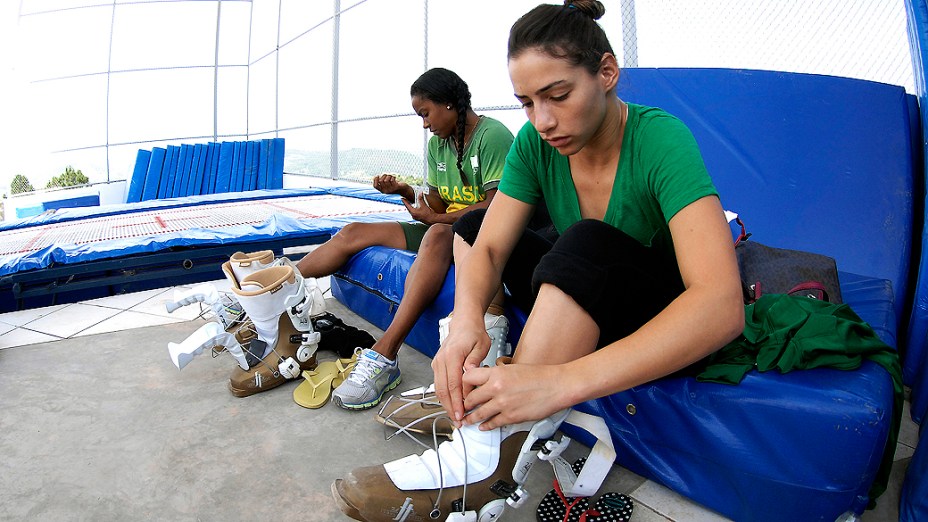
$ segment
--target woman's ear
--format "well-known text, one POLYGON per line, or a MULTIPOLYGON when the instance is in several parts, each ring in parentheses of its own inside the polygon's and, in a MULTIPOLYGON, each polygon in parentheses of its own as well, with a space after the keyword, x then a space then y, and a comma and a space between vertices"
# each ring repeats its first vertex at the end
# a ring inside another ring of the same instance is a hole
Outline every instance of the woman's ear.
POLYGON ((605 52, 601 58, 600 63, 600 67, 598 72, 598 76, 603 85, 604 90, 608 92, 614 90, 618 82, 620 74, 620 69, 618 65, 616 57, 611 53, 605 52))

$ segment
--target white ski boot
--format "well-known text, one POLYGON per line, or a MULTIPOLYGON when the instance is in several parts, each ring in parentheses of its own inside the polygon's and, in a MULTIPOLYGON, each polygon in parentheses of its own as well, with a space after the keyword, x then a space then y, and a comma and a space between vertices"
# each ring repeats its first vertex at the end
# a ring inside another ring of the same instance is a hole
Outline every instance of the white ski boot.
POLYGON ((315 369, 316 363, 315 353, 321 336, 312 329, 311 314, 314 308, 314 294, 308 294, 302 276, 288 263, 257 270, 239 281, 239 288, 232 287, 257 335, 244 349, 249 369, 236 368, 231 376, 229 386, 234 396, 243 397, 271 389, 290 379, 297 379, 303 370, 315 369))
POLYGON ((346 478, 336 480, 331 487, 336 502, 345 514, 357 520, 371 522, 406 520, 435 520, 485 522, 499 520, 507 505, 516 509, 524 504, 529 495, 523 486, 537 458, 553 462, 566 495, 592 496, 598 490, 615 459, 615 451, 610 434, 602 419, 567 409, 537 422, 527 422, 481 432, 477 426, 466 426, 457 431, 452 439, 424 452, 378 466, 362 468, 352 471, 346 478), (566 462, 559 456, 571 440, 565 436, 558 441, 551 439, 564 421, 589 431, 599 439, 589 457, 581 473, 572 476, 557 471, 566 462))
POLYGON ((303 279, 290 260, 285 257, 275 260, 272 251, 262 251, 248 254, 237 252, 221 268, 230 282, 234 298, 230 300, 243 311, 232 320, 222 313, 232 307, 226 302, 212 284, 207 283, 186 291, 175 291, 175 301, 165 304, 169 312, 187 304, 198 303, 208 304, 213 310, 218 322, 204 325, 182 343, 169 343, 169 355, 180 370, 195 356, 208 349, 214 354, 227 350, 238 364, 230 380, 230 389, 234 395, 242 397, 274 388, 287 380, 299 377, 302 370, 315 368, 315 352, 321 337, 313 328, 311 317, 325 313, 324 298, 314 279, 303 279))

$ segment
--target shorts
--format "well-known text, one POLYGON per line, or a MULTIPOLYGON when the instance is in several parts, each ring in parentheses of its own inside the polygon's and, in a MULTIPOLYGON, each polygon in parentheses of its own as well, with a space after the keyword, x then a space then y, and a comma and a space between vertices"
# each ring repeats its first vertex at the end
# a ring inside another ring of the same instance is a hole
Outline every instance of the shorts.
POLYGON ((416 221, 414 222, 399 222, 399 225, 402 227, 406 242, 406 250, 417 252, 421 244, 423 238, 430 226, 421 222, 416 221))
MULTIPOLYGON (((653 248, 647 247, 618 229, 601 221, 588 219, 577 222, 552 241, 531 230, 526 230, 515 247, 503 272, 503 280, 512 302, 526 312, 530 312, 541 284, 552 284, 573 298, 597 324, 600 330, 599 348, 631 334, 659 313, 685 289, 677 265, 669 266, 653 248)), ((469 213, 454 225, 454 232, 470 244, 475 240, 484 212, 478 210, 469 213)))

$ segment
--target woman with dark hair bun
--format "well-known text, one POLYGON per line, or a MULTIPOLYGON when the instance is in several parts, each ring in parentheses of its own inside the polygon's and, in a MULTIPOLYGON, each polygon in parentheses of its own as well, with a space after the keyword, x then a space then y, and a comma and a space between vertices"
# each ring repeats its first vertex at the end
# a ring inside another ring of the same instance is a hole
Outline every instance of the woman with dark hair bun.
POLYGON ((660 109, 624 102, 614 93, 621 73, 616 56, 597 20, 606 11, 598 0, 568 0, 562 5, 541 5, 522 16, 511 28, 508 44, 508 67, 514 91, 528 118, 512 144, 498 192, 488 210, 469 213, 453 227, 471 247, 456 277, 469 284, 457 286, 450 332, 433 360, 436 398, 456 427, 451 440, 431 451, 375 467, 357 469, 333 484, 333 494, 344 512, 359 520, 388 520, 384 513, 400 513, 404 519, 445 519, 496 520, 508 497, 515 499, 534 454, 530 448, 551 436, 578 403, 610 395, 690 367, 734 339, 745 325, 742 291, 731 235, 718 196, 693 135, 680 120, 660 109), (481 317, 501 281, 529 315, 511 362, 487 368, 480 364, 490 348, 481 317), (542 197, 560 236, 551 243, 523 231, 542 197), (478 234, 463 233, 476 227, 483 220, 478 234))
MULTIPOLYGON (((353 255, 370 246, 382 246, 418 252, 405 283, 404 296, 389 327, 371 349, 364 349, 349 377, 333 391, 332 400, 340 407, 352 410, 368 409, 378 404, 385 393, 401 383, 400 371, 396 360, 399 349, 423 311, 437 296, 452 261, 452 224, 469 211, 487 207, 496 193, 506 156, 513 139, 512 133, 501 123, 491 118, 477 115, 471 107, 471 95, 467 85, 458 75, 448 69, 436 68, 425 72, 413 83, 410 91, 413 110, 422 119, 423 127, 435 134, 428 142, 426 192, 418 192, 389 173, 374 177, 373 186, 384 194, 399 194, 415 222, 367 223, 352 223, 345 226, 330 240, 306 255, 297 265, 303 277, 322 277, 332 274, 346 263, 353 255)), ((501 314, 498 321, 508 334, 508 323, 501 314)))

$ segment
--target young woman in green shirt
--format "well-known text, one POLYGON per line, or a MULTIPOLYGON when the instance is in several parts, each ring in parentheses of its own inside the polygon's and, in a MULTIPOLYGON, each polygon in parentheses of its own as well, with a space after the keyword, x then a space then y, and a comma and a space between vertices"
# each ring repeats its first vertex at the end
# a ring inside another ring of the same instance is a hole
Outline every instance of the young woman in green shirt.
POLYGON ((615 92, 621 69, 598 20, 605 11, 600 1, 565 0, 564 6, 540 5, 519 19, 511 29, 508 48, 509 70, 514 92, 529 118, 512 145, 499 190, 484 216, 472 211, 455 225, 455 254, 472 244, 458 270, 455 303, 449 334, 432 362, 437 398, 457 429, 438 449, 377 466, 356 469, 332 485, 333 496, 343 511, 357 520, 427 519, 488 520, 502 514, 507 496, 520 484, 535 452, 528 448, 550 436, 576 404, 612 394, 684 369, 722 347, 741 332, 745 320, 741 286, 730 230, 692 134, 678 119, 658 109, 624 103, 615 92), (510 364, 481 367, 490 346, 482 316, 502 281, 529 315, 510 364), (542 197, 560 236, 552 242, 524 230, 542 197))
POLYGON ((455 72, 436 67, 422 74, 411 86, 411 101, 415 113, 422 118, 423 126, 434 134, 428 144, 428 193, 417 194, 412 187, 388 174, 373 178, 373 187, 386 194, 399 194, 415 222, 353 223, 347 225, 330 240, 306 255, 297 265, 303 277, 321 277, 332 274, 346 263, 353 255, 370 246, 382 246, 418 252, 405 284, 404 297, 384 335, 370 348, 363 351, 349 377, 333 391, 333 402, 346 409, 361 410, 377 406, 385 393, 399 384, 401 377, 396 358, 401 345, 424 309, 433 301, 440 289, 452 261, 452 224, 472 209, 487 208, 495 195, 506 156, 513 139, 510 131, 497 120, 476 114, 471 107, 471 95, 467 85, 455 72))

